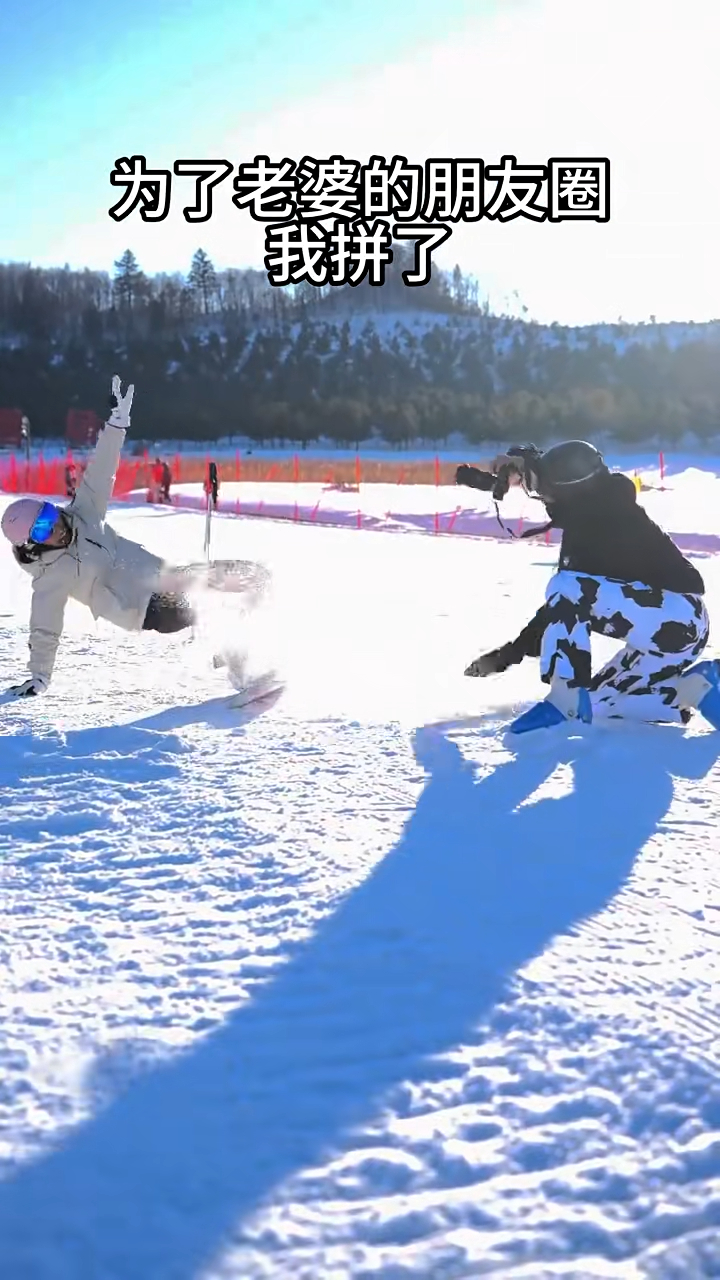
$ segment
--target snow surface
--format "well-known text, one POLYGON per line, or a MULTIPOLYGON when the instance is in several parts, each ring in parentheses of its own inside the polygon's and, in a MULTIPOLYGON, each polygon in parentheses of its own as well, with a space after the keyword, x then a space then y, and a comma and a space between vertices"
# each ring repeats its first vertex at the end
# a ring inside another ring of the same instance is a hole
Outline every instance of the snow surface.
MULTIPOLYGON (((687 729, 603 727, 506 742, 504 719, 543 692, 533 662, 488 682, 464 679, 466 661, 517 632, 540 602, 556 553, 546 546, 378 533, 226 518, 213 523, 213 555, 259 559, 274 571, 273 600, 244 623, 231 597, 215 597, 197 637, 125 636, 71 604, 54 684, 43 698, 3 705, 0 759, 0 1276, 6 1280, 455 1280, 469 1276, 688 1279, 720 1275, 720 736, 699 721, 687 729), (266 707, 231 713, 226 678, 208 662, 217 635, 248 639, 257 663, 278 662, 288 682, 284 695, 266 707)), ((119 530, 176 561, 202 555, 203 516, 173 509, 116 507, 109 517, 119 530)), ((25 668, 29 584, 8 557, 2 563, 0 682, 10 685, 25 668)), ((711 615, 720 609, 720 561, 702 558, 711 615)))
MULTIPOLYGON (((344 490, 323 483, 244 481, 221 483, 217 510, 220 515, 242 515, 393 532, 418 531, 476 537, 509 538, 508 529, 518 535, 547 521, 544 505, 518 486, 511 489, 501 505, 501 526, 491 494, 454 485, 366 484, 344 490)), ((662 478, 658 466, 643 466, 640 460, 626 472, 637 475, 646 487, 638 497, 650 516, 667 530, 684 552, 720 552, 720 474, 703 459, 692 459, 692 463, 662 478)), ((173 485, 172 502, 177 506, 205 511, 207 502, 201 483, 173 485)), ((131 491, 124 500, 135 504, 147 502, 147 488, 131 491)), ((549 542, 559 543, 562 532, 553 529, 548 535, 549 542)))

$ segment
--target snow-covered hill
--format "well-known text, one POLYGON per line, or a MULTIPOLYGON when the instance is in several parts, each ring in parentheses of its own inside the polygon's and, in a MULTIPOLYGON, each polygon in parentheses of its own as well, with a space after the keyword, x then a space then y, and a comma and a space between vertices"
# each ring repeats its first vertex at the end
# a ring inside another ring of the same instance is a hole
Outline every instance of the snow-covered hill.
MULTIPOLYGON (((679 322, 628 324, 621 321, 576 327, 540 324, 517 317, 492 315, 481 311, 468 314, 421 309, 363 310, 349 309, 334 312, 310 311, 304 321, 277 325, 271 318, 254 325, 246 337, 242 353, 236 359, 232 372, 240 374, 254 355, 270 345, 279 364, 304 358, 309 349, 321 364, 344 354, 353 362, 373 349, 410 365, 422 381, 450 386, 469 361, 480 358, 490 366, 517 348, 524 353, 531 368, 533 349, 541 358, 545 352, 564 348, 569 355, 606 348, 610 356, 621 356, 633 348, 674 350, 688 343, 720 343, 720 319, 703 323, 679 322), (433 360, 441 357, 446 361, 440 377, 433 360)), ((215 324, 199 324, 192 340, 205 348, 226 345, 225 327, 220 317, 215 324)), ((182 373, 183 361, 173 360, 166 371, 172 376, 182 373)), ((496 391, 503 391, 503 376, 495 371, 496 391)))

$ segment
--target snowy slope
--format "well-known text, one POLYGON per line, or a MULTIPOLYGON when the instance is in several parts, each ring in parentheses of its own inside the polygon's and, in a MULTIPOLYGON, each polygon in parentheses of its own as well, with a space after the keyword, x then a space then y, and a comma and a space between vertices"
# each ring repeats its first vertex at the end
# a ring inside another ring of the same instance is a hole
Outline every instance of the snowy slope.
MULTIPOLYGON (((224 519, 216 523, 213 553, 260 558, 275 572, 275 598, 249 629, 256 658, 281 662, 288 690, 260 714, 229 712, 225 678, 207 662, 213 636, 243 632, 231 600, 214 601, 213 620, 196 639, 124 636, 72 606, 52 691, 32 703, 3 705, 0 753, 0 1274, 4 1280, 401 1280, 470 1277, 644 1277, 685 1280, 720 1274, 720 864, 720 737, 704 728, 594 729, 506 745, 499 718, 542 691, 533 662, 490 682, 463 679, 468 659, 515 633, 541 600, 553 549, 224 519)), ((132 508, 113 511, 116 527, 173 559, 196 559, 203 543, 201 515, 132 508)), ((29 591, 24 577, 4 560, 1 687, 23 673, 29 591)), ((711 614, 720 608, 720 564, 703 558, 711 614)))
MULTIPOLYGON (((516 533, 545 524, 547 515, 541 502, 518 487, 512 488, 500 505, 501 526, 498 520, 498 510, 490 494, 456 485, 387 484, 365 484, 342 491, 328 484, 299 482, 221 482, 217 511, 220 515, 261 517, 392 532, 420 531, 476 537, 509 538, 508 528, 516 533)), ((626 474, 638 474, 647 488, 640 493, 638 501, 673 538, 685 553, 720 551, 720 534, 717 514, 720 507, 720 480, 714 468, 689 466, 662 481, 657 469, 628 466, 626 474)), ((173 485, 172 502, 179 507, 204 511, 207 501, 201 483, 173 485)), ((147 504, 147 488, 130 491, 123 500, 135 504, 147 504)), ((548 538, 557 544, 561 539, 561 530, 552 530, 548 538)))

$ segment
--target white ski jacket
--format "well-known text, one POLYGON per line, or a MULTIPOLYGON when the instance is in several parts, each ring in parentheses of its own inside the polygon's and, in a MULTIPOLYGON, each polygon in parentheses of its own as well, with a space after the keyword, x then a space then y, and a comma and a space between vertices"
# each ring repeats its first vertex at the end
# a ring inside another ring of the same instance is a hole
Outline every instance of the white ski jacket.
POLYGON ((126 431, 107 423, 103 428, 72 503, 63 509, 72 526, 72 539, 68 547, 46 552, 39 558, 27 563, 15 556, 19 564, 33 578, 28 667, 31 675, 50 681, 63 628, 65 608, 70 597, 89 607, 95 619, 103 618, 127 631, 141 631, 151 595, 157 590, 165 562, 138 544, 120 536, 105 521, 126 431))

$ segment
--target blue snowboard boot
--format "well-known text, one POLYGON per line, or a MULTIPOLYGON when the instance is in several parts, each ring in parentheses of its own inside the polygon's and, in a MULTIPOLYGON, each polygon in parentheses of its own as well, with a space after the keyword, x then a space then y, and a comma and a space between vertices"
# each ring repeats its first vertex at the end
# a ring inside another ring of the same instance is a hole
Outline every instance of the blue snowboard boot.
POLYGON ((697 709, 714 728, 720 730, 720 660, 705 660, 688 669, 679 679, 677 685, 679 702, 682 709, 697 709))
POLYGON ((585 689, 570 689, 566 681, 554 678, 551 683, 551 689, 546 699, 538 703, 514 721, 509 730, 512 734, 522 734, 542 728, 548 728, 576 720, 588 724, 592 724, 592 708, 589 692, 585 689))

